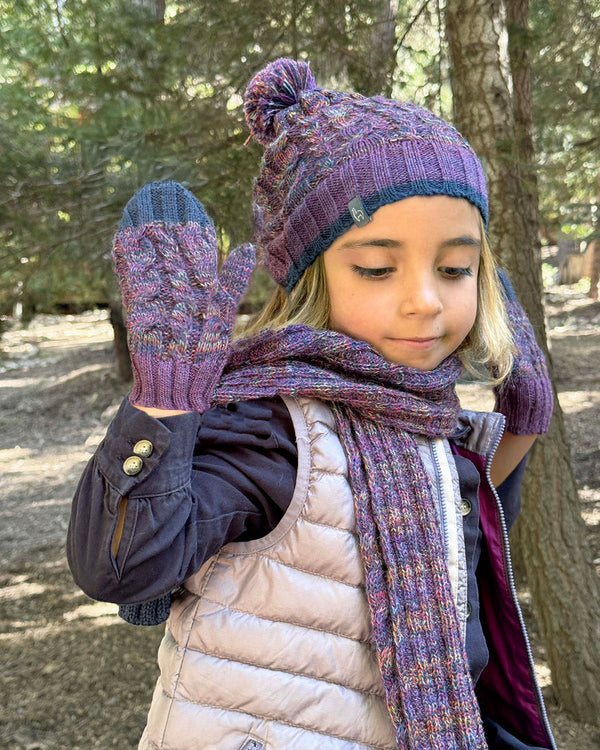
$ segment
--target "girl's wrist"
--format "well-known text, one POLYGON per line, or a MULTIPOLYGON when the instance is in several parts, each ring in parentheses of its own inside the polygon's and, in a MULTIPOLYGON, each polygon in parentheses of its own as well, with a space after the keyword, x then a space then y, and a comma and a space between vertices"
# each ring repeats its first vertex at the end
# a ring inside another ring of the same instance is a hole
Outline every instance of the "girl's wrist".
POLYGON ((133 403, 132 405, 136 408, 142 411, 155 418, 161 418, 189 413, 188 410, 165 409, 161 408, 146 406, 138 404, 133 403))

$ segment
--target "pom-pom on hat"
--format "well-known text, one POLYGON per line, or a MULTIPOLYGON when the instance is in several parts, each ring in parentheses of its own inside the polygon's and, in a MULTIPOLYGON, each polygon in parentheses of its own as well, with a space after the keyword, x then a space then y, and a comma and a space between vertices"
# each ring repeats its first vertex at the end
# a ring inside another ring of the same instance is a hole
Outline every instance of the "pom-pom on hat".
POLYGON ((486 225, 489 217, 485 177, 479 160, 466 140, 450 125, 429 111, 411 103, 325 89, 318 87, 307 63, 281 57, 257 73, 248 85, 245 95, 244 111, 252 137, 266 147, 254 193, 257 228, 255 240, 266 266, 277 283, 291 291, 306 268, 342 234, 352 226, 365 224, 379 207, 413 195, 446 195, 465 198, 478 208, 486 225))

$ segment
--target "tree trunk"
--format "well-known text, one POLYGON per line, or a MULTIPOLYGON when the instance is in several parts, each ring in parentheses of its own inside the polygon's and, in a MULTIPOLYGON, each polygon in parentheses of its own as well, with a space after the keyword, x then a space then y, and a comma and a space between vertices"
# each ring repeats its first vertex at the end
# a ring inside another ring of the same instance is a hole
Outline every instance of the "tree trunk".
POLYGON ((590 287, 588 295, 591 299, 598 300, 598 285, 600 281, 600 239, 593 239, 590 243, 586 252, 589 252, 589 267, 590 287))
MULTIPOLYGON (((538 240, 539 224, 533 150, 530 86, 526 39, 527 2, 508 0, 511 35, 509 46, 512 58, 510 65, 501 47, 508 29, 500 0, 448 0, 446 7, 446 26, 451 62, 451 79, 456 123, 481 157, 488 174, 491 211, 489 239, 502 264, 509 269, 519 296, 535 328, 541 344, 546 348, 538 240)), ((555 694, 560 703, 577 719, 588 721, 600 717, 600 691, 597 678, 597 666, 600 661, 600 586, 592 564, 573 474, 562 414, 557 399, 549 435, 538 440, 529 461, 520 522, 519 546, 532 599, 532 606, 549 661, 555 694)))
MULTIPOLYGON (((590 276, 590 286, 588 296, 592 299, 597 300, 599 292, 598 287, 600 280, 600 219, 597 211, 593 216, 593 235, 589 242, 586 250, 587 262, 587 267, 583 274, 590 276)), ((600 205, 600 194, 596 199, 596 206, 600 205)))
POLYGON ((508 50, 513 89, 513 104, 515 135, 515 144, 521 180, 519 187, 526 198, 526 202, 521 213, 523 217, 523 234, 527 236, 527 247, 533 248, 537 256, 539 249, 540 223, 538 200, 538 188, 533 135, 533 107, 529 50, 531 43, 528 25, 529 0, 508 0, 506 7, 506 17, 508 36, 508 50))

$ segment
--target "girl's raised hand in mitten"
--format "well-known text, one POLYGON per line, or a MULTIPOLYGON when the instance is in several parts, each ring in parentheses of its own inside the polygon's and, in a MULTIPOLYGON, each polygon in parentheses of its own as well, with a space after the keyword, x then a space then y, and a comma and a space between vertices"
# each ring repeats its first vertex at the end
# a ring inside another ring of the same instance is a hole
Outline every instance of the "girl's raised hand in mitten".
POLYGON ((516 347, 512 371, 509 377, 498 387, 494 389, 496 397, 495 411, 502 413, 506 418, 506 429, 515 435, 540 434, 547 432, 553 409, 553 392, 544 354, 537 343, 532 326, 518 299, 506 272, 502 269, 498 269, 498 275, 501 283, 509 321, 516 347))
POLYGON ((255 261, 254 247, 247 243, 230 252, 219 274, 217 264, 218 255, 215 229, 202 204, 184 187, 174 182, 153 182, 140 189, 128 203, 113 243, 113 258, 127 316, 128 341, 134 376, 130 400, 135 405, 170 410, 187 410, 204 411, 209 407, 216 383, 220 377, 228 355, 234 318, 239 302, 246 289, 255 261))

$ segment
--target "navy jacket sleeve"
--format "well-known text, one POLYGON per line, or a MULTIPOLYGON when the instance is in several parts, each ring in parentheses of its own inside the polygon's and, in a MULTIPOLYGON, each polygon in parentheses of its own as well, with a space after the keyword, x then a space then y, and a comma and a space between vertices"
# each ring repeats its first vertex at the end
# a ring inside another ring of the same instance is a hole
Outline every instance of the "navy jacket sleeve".
POLYGON ((202 563, 229 541, 259 538, 274 528, 289 505, 295 485, 297 456, 292 421, 282 400, 277 398, 218 406, 202 415, 191 413, 155 420, 125 400, 82 476, 73 501, 67 541, 67 558, 76 583, 91 597, 121 604, 143 602, 158 598, 178 587, 186 578, 198 570, 202 563), (122 468, 125 460, 132 455, 134 445, 142 439, 153 444, 151 455, 142 458, 141 472, 129 477, 122 468), (127 498, 121 539, 116 557, 110 552, 122 498, 127 498))
POLYGON ((503 507, 507 529, 510 530, 514 523, 521 509, 521 488, 527 461, 528 453, 505 480, 496 488, 498 495, 503 507))

